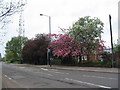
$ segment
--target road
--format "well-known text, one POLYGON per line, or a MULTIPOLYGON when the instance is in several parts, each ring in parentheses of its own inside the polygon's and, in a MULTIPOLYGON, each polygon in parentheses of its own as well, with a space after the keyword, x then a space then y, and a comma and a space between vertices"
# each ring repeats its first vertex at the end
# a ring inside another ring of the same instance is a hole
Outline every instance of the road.
MULTIPOLYGON (((109 89, 114 88, 118 88, 118 75, 114 73, 110 73, 94 72, 85 71, 71 70, 66 70, 54 69, 50 69, 34 67, 17 66, 13 65, 3 64, 2 66, 3 78, 3 82, 8 82, 6 83, 11 84, 10 86, 14 88, 18 87, 19 88, 107 88, 109 89), (7 80, 5 79, 6 77, 7 79, 7 80), (9 82, 11 81, 12 83, 9 82), (17 85, 14 85, 15 84, 17 85), (15 86, 17 87, 14 87, 15 86)), ((10 85, 6 86, 9 87, 9 86, 10 85)))

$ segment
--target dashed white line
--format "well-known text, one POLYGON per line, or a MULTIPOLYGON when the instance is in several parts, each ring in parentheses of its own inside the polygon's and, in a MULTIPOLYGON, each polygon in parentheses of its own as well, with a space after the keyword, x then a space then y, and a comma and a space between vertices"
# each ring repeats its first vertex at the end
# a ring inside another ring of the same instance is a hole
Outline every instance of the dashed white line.
POLYGON ((7 77, 7 75, 4 76, 7 77))
POLYGON ((95 86, 102 88, 105 88, 110 89, 111 87, 100 85, 95 84, 87 82, 85 82, 77 80, 66 78, 65 79, 65 80, 69 80, 75 82, 85 84, 95 86))
POLYGON ((56 72, 53 73, 65 74, 69 74, 68 73, 56 72))
POLYGON ((6 75, 3 75, 10 80, 13 79, 11 78, 6 75))
POLYGON ((83 75, 83 77, 90 77, 103 79, 107 79, 118 80, 115 78, 110 78, 98 76, 95 76, 83 75))
POLYGON ((48 71, 48 69, 42 68, 40 69, 47 71, 48 71))
POLYGON ((59 70, 53 69, 50 70, 57 71, 59 70))
POLYGON ((70 74, 68 73, 59 72, 54 69, 50 69, 50 70, 43 68, 41 68, 42 70, 55 73, 64 74, 70 74), (50 71, 51 70, 53 71, 50 71))
POLYGON ((52 74, 48 74, 46 75, 53 76, 52 74))
POLYGON ((9 77, 8 79, 10 80, 13 79, 9 77))
POLYGON ((50 74, 49 74, 41 72, 36 72, 38 73, 47 75, 52 76, 54 75, 50 74))

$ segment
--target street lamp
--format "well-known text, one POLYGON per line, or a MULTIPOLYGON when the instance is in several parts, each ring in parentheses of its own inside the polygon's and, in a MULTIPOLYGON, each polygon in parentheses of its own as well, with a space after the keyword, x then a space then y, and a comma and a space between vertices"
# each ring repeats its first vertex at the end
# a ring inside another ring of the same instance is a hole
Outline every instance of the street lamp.
MULTIPOLYGON (((50 60, 51 56, 50 58, 50 53, 51 51, 49 47, 47 50, 47 65, 49 60, 49 64, 51 68, 51 61, 50 60)), ((49 17, 49 34, 51 35, 51 18, 50 16, 42 14, 40 14, 40 16, 44 16, 49 17)), ((51 36, 50 36, 49 37, 51 43, 51 36)))
MULTIPOLYGON (((49 17, 49 34, 51 34, 51 17, 47 15, 41 14, 40 15, 40 16, 44 16, 49 17)), ((50 39, 51 41, 51 36, 50 39)))

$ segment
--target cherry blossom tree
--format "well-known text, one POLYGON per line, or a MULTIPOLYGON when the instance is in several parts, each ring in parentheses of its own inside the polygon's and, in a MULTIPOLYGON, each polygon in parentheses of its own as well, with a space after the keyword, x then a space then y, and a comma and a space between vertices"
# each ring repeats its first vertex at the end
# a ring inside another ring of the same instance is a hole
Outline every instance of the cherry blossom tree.
MULTIPOLYGON (((51 48, 53 52, 52 52, 54 56, 60 57, 64 58, 69 57, 69 59, 73 60, 72 59, 71 57, 76 56, 78 57, 78 55, 81 62, 81 56, 84 55, 88 55, 89 53, 89 51, 83 47, 86 47, 84 46, 88 47, 89 46, 87 45, 91 43, 88 43, 87 42, 83 44, 78 43, 77 41, 73 40, 74 36, 69 34, 51 34, 52 40, 52 42, 50 43, 48 48, 51 48)), ((100 52, 101 53, 105 47, 104 45, 104 41, 99 39, 95 39, 96 47, 99 47, 97 48, 92 49, 94 48, 89 49, 94 52, 96 50, 100 52)))
POLYGON ((53 52, 54 55, 59 57, 60 56, 64 57, 68 55, 78 55, 76 54, 80 53, 79 46, 77 42, 73 41, 72 42, 72 37, 68 34, 60 34, 56 35, 58 34, 52 34, 54 35, 50 35, 56 39, 54 40, 53 40, 49 46, 50 47, 52 48, 53 52))

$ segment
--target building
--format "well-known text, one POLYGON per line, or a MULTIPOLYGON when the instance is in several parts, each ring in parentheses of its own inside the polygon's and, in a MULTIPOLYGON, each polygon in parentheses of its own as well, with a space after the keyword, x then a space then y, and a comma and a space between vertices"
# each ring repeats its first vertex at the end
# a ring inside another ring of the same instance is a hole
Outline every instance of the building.
MULTIPOLYGON (((104 53, 104 49, 99 50, 101 49, 98 49, 94 50, 94 53, 91 53, 89 56, 89 60, 95 61, 95 62, 99 61, 103 61, 102 54, 104 53)), ((88 60, 88 55, 85 55, 81 56, 82 63, 83 62, 89 61, 88 60)))

